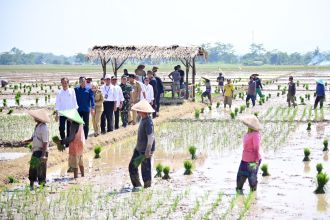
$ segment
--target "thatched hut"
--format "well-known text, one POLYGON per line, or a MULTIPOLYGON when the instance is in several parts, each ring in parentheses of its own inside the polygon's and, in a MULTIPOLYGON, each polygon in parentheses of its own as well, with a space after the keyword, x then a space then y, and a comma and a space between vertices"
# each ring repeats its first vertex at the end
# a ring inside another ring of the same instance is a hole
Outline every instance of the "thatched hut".
MULTIPOLYGON (((104 76, 106 73, 106 67, 107 63, 111 62, 113 71, 116 76, 117 72, 127 59, 136 59, 143 60, 141 59, 167 60, 169 59, 180 60, 186 68, 186 81, 188 84, 188 77, 190 66, 192 69, 192 75, 193 97, 195 97, 195 83, 196 67, 195 62, 197 57, 203 57, 207 60, 207 53, 205 49, 201 47, 181 47, 177 45, 172 46, 168 47, 154 46, 117 46, 108 45, 104 46, 95 46, 88 52, 87 56, 89 60, 93 60, 100 59, 104 76)), ((187 94, 188 92, 188 86, 187 88, 187 94)))

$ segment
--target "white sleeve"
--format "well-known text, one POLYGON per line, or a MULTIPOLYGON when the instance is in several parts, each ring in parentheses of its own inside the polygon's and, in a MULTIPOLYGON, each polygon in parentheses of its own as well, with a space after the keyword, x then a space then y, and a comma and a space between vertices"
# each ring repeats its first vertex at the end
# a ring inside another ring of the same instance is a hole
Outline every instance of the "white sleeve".
POLYGON ((59 109, 59 105, 60 99, 59 95, 60 97, 60 92, 61 90, 57 92, 55 104, 55 110, 58 111, 59 109))
POLYGON ((75 91, 76 90, 72 89, 72 95, 73 93, 72 98, 73 100, 71 101, 75 104, 72 105, 75 106, 75 109, 78 109, 78 106, 76 96, 75 91))
POLYGON ((122 89, 119 87, 120 88, 119 93, 120 97, 120 101, 124 102, 123 101, 125 100, 123 94, 122 89))
POLYGON ((151 87, 150 94, 150 98, 153 102, 154 98, 154 91, 152 86, 149 87, 151 87))

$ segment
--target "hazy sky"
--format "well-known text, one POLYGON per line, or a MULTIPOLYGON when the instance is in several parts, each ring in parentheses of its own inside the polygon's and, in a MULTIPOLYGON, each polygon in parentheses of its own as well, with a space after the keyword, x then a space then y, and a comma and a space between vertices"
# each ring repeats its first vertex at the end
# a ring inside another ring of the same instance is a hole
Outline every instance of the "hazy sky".
POLYGON ((85 53, 92 46, 102 44, 137 45, 198 45, 209 42, 213 43, 218 41, 233 44, 239 54, 247 52, 254 35, 254 43, 263 43, 267 50, 276 49, 289 52, 303 52, 313 50, 317 45, 322 50, 330 50, 330 0, 0 0, 0 51, 8 51, 14 46, 26 52, 36 51, 45 52, 52 52, 56 54, 72 55, 79 52, 85 53))

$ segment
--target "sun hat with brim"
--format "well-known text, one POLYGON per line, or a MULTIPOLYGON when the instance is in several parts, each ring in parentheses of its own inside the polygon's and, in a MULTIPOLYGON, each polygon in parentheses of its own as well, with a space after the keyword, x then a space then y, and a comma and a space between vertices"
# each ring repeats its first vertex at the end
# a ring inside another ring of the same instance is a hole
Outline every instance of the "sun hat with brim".
POLYGON ((155 112, 155 111, 152 107, 148 102, 148 101, 144 99, 145 100, 142 100, 135 104, 131 107, 132 110, 140 112, 151 113, 155 112))
POLYGON ((45 123, 49 123, 50 121, 50 117, 48 115, 47 111, 44 109, 39 109, 35 110, 30 110, 26 112, 33 117, 35 119, 41 122, 45 123))
POLYGON ((320 84, 324 85, 326 83, 321 79, 316 79, 316 81, 319 85, 320 84))
POLYGON ((62 110, 57 112, 62 116, 66 117, 68 119, 76 122, 80 124, 84 124, 84 121, 83 120, 76 109, 71 109, 67 110, 62 110))
POLYGON ((240 117, 239 120, 248 127, 254 130, 258 131, 262 129, 262 127, 258 119, 255 115, 244 115, 240 117))

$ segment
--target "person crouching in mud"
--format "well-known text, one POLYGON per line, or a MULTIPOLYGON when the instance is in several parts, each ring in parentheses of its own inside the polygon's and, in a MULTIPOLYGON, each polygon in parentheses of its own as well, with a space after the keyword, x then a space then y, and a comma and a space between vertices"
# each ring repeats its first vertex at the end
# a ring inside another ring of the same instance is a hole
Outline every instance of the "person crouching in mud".
POLYGON ((260 147, 261 139, 260 128, 261 130, 261 125, 258 119, 255 115, 247 115, 240 118, 240 119, 248 128, 248 132, 244 135, 243 142, 243 151, 242 158, 237 175, 237 185, 236 190, 239 194, 243 194, 243 186, 247 178, 248 179, 251 191, 257 191, 257 185, 258 181, 257 179, 258 169, 260 165, 261 161, 260 147))
POLYGON ((69 148, 69 170, 73 168, 74 178, 78 178, 78 167, 79 167, 81 174, 82 177, 84 177, 83 151, 84 149, 85 140, 85 136, 83 128, 84 121, 83 120, 76 109, 69 109, 71 110, 67 110, 59 111, 59 114, 67 118, 71 123, 69 136, 64 139, 60 141, 62 145, 68 146, 69 148))
POLYGON ((144 99, 132 106, 132 110, 136 111, 141 118, 138 130, 137 143, 133 155, 129 164, 129 171, 130 177, 133 187, 133 191, 139 191, 142 186, 140 180, 138 171, 138 167, 141 162, 141 171, 144 184, 144 188, 151 187, 151 182, 152 178, 151 173, 151 158, 155 149, 155 145, 154 128, 152 119, 149 114, 154 112, 154 110, 147 100, 144 99))

